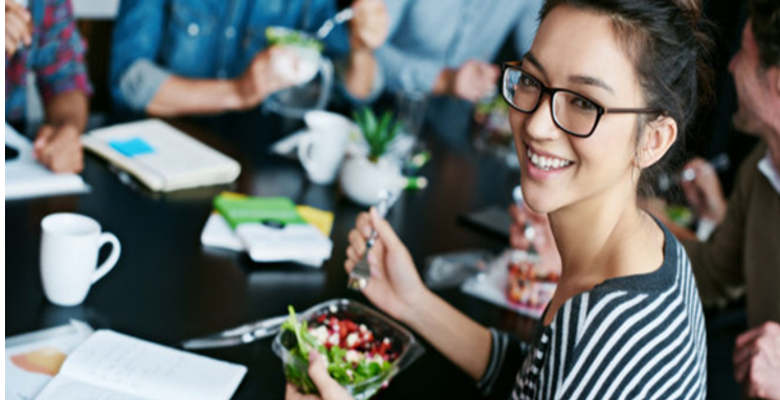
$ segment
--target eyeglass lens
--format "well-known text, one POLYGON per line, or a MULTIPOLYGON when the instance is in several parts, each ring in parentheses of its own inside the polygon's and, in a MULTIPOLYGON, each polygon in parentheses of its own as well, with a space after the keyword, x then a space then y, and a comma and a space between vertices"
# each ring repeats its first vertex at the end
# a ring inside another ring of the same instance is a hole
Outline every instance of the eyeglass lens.
MULTIPOLYGON (((554 93, 552 101, 552 112, 555 123, 561 128, 576 135, 587 135, 591 133, 599 117, 598 106, 591 101, 574 93, 562 90, 558 90, 554 93)), ((541 83, 534 77, 518 69, 509 68, 505 71, 503 86, 503 97, 521 111, 528 113, 535 111, 541 99, 543 92, 541 83)))

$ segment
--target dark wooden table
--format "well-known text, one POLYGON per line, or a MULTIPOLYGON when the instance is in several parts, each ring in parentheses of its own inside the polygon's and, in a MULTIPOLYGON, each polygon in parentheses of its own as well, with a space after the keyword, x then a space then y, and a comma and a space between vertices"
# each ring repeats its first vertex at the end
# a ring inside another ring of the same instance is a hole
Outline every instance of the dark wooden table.
MULTIPOLYGON (((238 160, 244 168, 237 182, 231 186, 201 189, 158 195, 122 181, 104 162, 88 154, 83 176, 93 189, 86 195, 6 202, 6 284, 5 337, 66 323, 71 318, 82 319, 96 328, 107 328, 167 345, 266 317, 284 314, 288 303, 301 310, 324 300, 346 296, 368 303, 360 294, 347 291, 343 264, 348 234, 361 208, 349 202, 336 187, 309 184, 299 162, 270 154, 267 145, 300 126, 296 123, 256 114, 199 120, 172 121, 182 130, 238 160), (211 199, 223 189, 261 196, 286 196, 301 204, 306 204, 335 212, 333 257, 319 270, 289 264, 255 264, 244 254, 205 248, 200 244, 200 233, 211 210, 211 199), (104 230, 115 233, 122 243, 122 254, 116 268, 92 288, 83 306, 65 308, 52 305, 43 297, 39 269, 40 222, 43 217, 54 212, 77 212, 98 219, 104 230)), ((431 182, 426 190, 404 193, 388 217, 422 269, 426 258, 437 253, 474 248, 501 249, 505 244, 457 224, 457 215, 494 204, 507 205, 518 175, 493 156, 479 154, 465 146, 449 146, 453 137, 467 137, 465 123, 459 130, 427 128, 422 136, 434 154, 431 162, 421 171, 431 182)), ((427 352, 376 398, 477 398, 473 381, 424 341, 427 352)), ((201 352, 202 354, 248 366, 248 373, 235 395, 236 399, 283 398, 284 378, 280 361, 272 352, 270 338, 249 345, 201 352)), ((450 303, 479 321, 529 338, 534 322, 461 293, 457 288, 438 292, 450 303)))

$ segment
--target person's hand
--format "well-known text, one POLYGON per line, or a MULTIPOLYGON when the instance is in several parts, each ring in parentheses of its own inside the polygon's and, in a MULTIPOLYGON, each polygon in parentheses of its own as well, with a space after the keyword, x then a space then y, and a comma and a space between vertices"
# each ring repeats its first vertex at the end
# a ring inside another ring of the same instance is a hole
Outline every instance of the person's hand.
POLYGON ((426 293, 427 289, 421 280, 411 256, 388 222, 378 214, 377 210, 372 207, 369 213, 362 213, 357 217, 356 226, 349 234, 350 245, 347 250, 347 259, 345 263, 345 268, 348 273, 352 270, 362 257, 366 250, 366 242, 370 236, 372 227, 377 230, 378 236, 368 255, 368 260, 371 270, 371 278, 363 292, 371 302, 394 318, 404 322, 414 308, 419 298, 426 293))
POLYGON ((384 2, 380 0, 356 0, 352 5, 354 16, 351 21, 350 40, 353 50, 363 48, 374 50, 381 46, 387 38, 389 31, 389 16, 384 2))
POLYGON ((513 204, 509 208, 509 213, 512 218, 512 223, 510 226, 510 245, 514 248, 520 250, 529 250, 531 243, 537 251, 541 259, 540 270, 561 274, 562 263, 558 249, 551 230, 549 221, 546 215, 536 213, 526 207, 521 210, 517 205, 513 204), (532 244, 525 236, 525 228, 526 222, 530 222, 535 230, 535 233, 532 244))
POLYGON ((236 89, 242 104, 242 109, 250 109, 255 107, 271 94, 275 92, 290 87, 295 83, 291 79, 300 67, 300 60, 292 49, 281 46, 274 46, 257 54, 242 75, 235 80, 236 89), (292 68, 288 71, 278 71, 281 69, 275 66, 280 63, 292 68), (286 72, 291 76, 282 76, 286 72))
POLYGON ((33 146, 33 153, 36 159, 54 172, 61 173, 77 173, 82 171, 83 167, 83 151, 80 138, 81 132, 75 127, 69 124, 65 124, 60 126, 48 125, 41 126, 33 146))
POLYGON ((701 158, 695 158, 687 163, 684 167, 683 171, 692 170, 695 174, 694 180, 681 180, 681 184, 687 200, 699 217, 708 219, 718 224, 722 222, 725 216, 727 208, 727 202, 724 197, 718 177, 711 165, 701 158))
POLYGON ((447 93, 453 96, 473 102, 475 102, 492 93, 496 90, 496 85, 500 72, 497 66, 477 60, 468 60, 456 70, 446 70, 443 72, 447 83, 447 93))
POLYGON ((20 5, 13 0, 5 0, 5 48, 6 56, 10 58, 15 54, 18 49, 20 43, 30 46, 32 40, 32 19, 28 10, 24 7, 20 5))
POLYGON ((780 348, 780 324, 771 321, 740 335, 737 339, 733 357, 735 376, 736 380, 742 384, 747 396, 768 399, 780 399, 780 348))
POLYGON ((330 376, 327 370, 326 361, 316 350, 311 350, 309 357, 309 365, 308 372, 309 376, 319 391, 320 396, 312 395, 305 395, 299 392, 295 386, 289 383, 287 383, 285 400, 314 400, 318 399, 327 400, 350 400, 354 398, 340 385, 330 376))

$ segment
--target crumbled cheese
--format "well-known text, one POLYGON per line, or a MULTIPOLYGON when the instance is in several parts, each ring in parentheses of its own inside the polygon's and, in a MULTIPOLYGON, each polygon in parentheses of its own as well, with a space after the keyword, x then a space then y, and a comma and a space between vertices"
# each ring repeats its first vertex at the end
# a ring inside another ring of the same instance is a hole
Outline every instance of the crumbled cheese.
POLYGON ((346 344, 349 348, 353 347, 359 342, 359 338, 357 333, 354 332, 347 335, 346 340, 346 344))
POLYGON ((347 362, 352 363, 356 363, 360 361, 361 359, 361 355, 362 354, 357 351, 353 350, 349 350, 346 354, 345 358, 347 362))
POLYGON ((308 331, 314 336, 318 343, 324 344, 328 338, 329 333, 327 328, 324 326, 318 326, 317 328, 313 328, 308 331))
POLYGON ((340 338, 338 334, 337 333, 333 333, 328 339, 328 343, 332 345, 339 345, 339 340, 340 338))
POLYGON ((365 324, 360 324, 359 327, 359 331, 362 332, 367 332, 368 330, 368 329, 365 324))

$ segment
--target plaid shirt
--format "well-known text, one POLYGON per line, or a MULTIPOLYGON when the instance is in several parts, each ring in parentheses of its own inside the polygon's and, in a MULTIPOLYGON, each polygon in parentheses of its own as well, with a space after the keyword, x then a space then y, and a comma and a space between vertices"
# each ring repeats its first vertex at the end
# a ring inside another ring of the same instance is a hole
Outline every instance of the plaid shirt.
POLYGON ((5 83, 6 119, 14 121, 25 119, 27 72, 32 70, 36 75, 36 82, 44 103, 48 104, 56 95, 74 90, 79 90, 89 95, 93 92, 89 82, 84 61, 86 46, 77 29, 74 19, 70 0, 31 0, 29 8, 34 22, 32 44, 19 50, 10 58, 6 57, 5 83))

